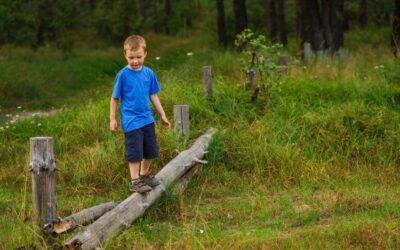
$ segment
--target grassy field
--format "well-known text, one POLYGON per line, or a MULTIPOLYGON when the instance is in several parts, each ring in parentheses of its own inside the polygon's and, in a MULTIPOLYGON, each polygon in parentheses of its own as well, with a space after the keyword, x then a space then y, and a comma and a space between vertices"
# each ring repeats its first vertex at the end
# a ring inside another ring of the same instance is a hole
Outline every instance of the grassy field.
MULTIPOLYGON (((160 98, 168 115, 172 120, 172 107, 176 104, 190 104, 191 134, 189 140, 176 138, 172 132, 163 130, 156 116, 160 155, 153 165, 155 173, 211 126, 220 129, 210 146, 208 157, 209 164, 203 168, 190 184, 185 194, 178 196, 168 193, 139 220, 120 235, 108 240, 102 248, 109 249, 253 249, 310 248, 325 249, 400 248, 400 189, 399 185, 400 145, 400 62, 393 59, 389 49, 379 38, 387 35, 387 31, 381 31, 376 35, 356 33, 346 39, 349 48, 333 58, 318 59, 306 65, 292 58, 289 71, 271 90, 271 104, 266 109, 261 100, 254 104, 249 101, 252 93, 244 91, 245 76, 241 72, 236 53, 212 51, 207 37, 174 39, 166 37, 149 36, 149 40, 154 42, 148 56, 148 65, 156 71, 162 88, 160 98), (202 87, 201 70, 203 65, 212 65, 214 97, 210 102, 205 100, 202 87)), ((109 98, 114 74, 123 65, 120 49, 94 50, 77 50, 74 57, 59 61, 59 57, 50 50, 21 52, 20 48, 3 48, 0 55, 6 59, 8 54, 13 60, 0 61, 0 69, 9 73, 1 76, 2 90, 16 78, 16 83, 25 81, 40 93, 46 91, 31 100, 8 94, 9 101, 0 104, 10 113, 23 100, 27 106, 38 108, 54 106, 62 108, 59 113, 46 119, 38 117, 12 124, 0 131, 0 247, 6 249, 33 245, 45 249, 44 240, 35 231, 32 221, 30 174, 27 169, 29 158, 29 137, 44 135, 54 137, 57 168, 57 198, 58 214, 62 217, 96 204, 112 200, 122 200, 128 196, 128 170, 123 159, 123 134, 111 134, 108 129, 109 98), (38 76, 26 79, 13 68, 19 67, 38 76), (60 100, 51 98, 52 94, 63 96, 60 100), (54 67, 54 72, 46 74, 48 67, 54 67), (58 83, 51 86, 44 83, 58 83)), ((26 88, 19 85, 11 88, 16 94, 26 88)), ((61 243, 73 234, 66 234, 55 240, 61 243)))

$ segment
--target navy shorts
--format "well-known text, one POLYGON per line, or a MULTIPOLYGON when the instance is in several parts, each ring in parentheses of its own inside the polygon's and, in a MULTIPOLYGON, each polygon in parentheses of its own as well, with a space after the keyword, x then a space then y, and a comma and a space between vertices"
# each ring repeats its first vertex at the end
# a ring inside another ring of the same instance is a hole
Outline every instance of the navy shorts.
POLYGON ((158 155, 158 150, 155 131, 155 126, 153 122, 141 128, 125 133, 125 157, 126 161, 131 162, 140 162, 143 158, 148 159, 155 159, 158 155))

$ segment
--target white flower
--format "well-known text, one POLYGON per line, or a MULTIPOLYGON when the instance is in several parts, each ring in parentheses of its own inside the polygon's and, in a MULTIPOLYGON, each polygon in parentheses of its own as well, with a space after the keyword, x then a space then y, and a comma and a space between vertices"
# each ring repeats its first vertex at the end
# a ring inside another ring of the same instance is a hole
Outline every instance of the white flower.
POLYGON ((187 56, 192 56, 193 54, 193 52, 189 52, 188 51, 187 56))
POLYGON ((6 117, 11 117, 13 115, 9 114, 6 114, 6 117))
POLYGON ((4 129, 4 127, 0 127, 0 130, 3 131, 4 129))
POLYGON ((381 65, 378 67, 383 68, 384 68, 384 65, 381 65))
POLYGON ((18 105, 17 109, 21 109, 23 107, 19 106, 18 105))
POLYGON ((8 129, 10 127, 8 125, 4 128, 8 129))
POLYGON ((37 126, 40 127, 41 125, 41 123, 38 123, 37 126))
POLYGON ((375 70, 379 69, 379 66, 375 66, 374 68, 375 70))
POLYGON ((10 124, 14 124, 16 121, 17 120, 10 120, 10 124))
POLYGON ((204 232, 204 230, 200 229, 199 232, 201 234, 205 233, 204 232))
POLYGON ((157 57, 154 59, 159 60, 160 60, 160 57, 157 57))
POLYGON ((34 121, 29 122, 32 124, 33 124, 36 122, 34 121))

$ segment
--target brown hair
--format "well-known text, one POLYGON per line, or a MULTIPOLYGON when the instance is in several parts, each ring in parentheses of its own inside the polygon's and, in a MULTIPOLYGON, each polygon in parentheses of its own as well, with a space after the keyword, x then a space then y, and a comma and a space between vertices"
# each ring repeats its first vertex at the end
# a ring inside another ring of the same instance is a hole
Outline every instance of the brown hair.
POLYGON ((138 35, 132 35, 128 37, 127 37, 124 42, 124 52, 126 52, 128 50, 136 50, 142 47, 145 52, 147 51, 146 46, 146 42, 144 38, 142 36, 138 35))

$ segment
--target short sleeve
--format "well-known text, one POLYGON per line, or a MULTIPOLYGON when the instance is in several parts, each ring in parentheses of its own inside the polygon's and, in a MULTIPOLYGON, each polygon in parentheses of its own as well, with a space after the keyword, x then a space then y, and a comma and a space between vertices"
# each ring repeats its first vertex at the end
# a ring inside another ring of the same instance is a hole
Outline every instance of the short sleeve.
POLYGON ((149 94, 152 95, 158 93, 160 91, 160 87, 158 83, 158 81, 154 73, 152 72, 151 71, 150 84, 150 89, 149 94))
POLYGON ((114 86, 112 94, 112 97, 116 99, 120 99, 121 97, 121 91, 123 82, 123 78, 121 72, 119 72, 116 76, 115 80, 114 81, 114 86))

